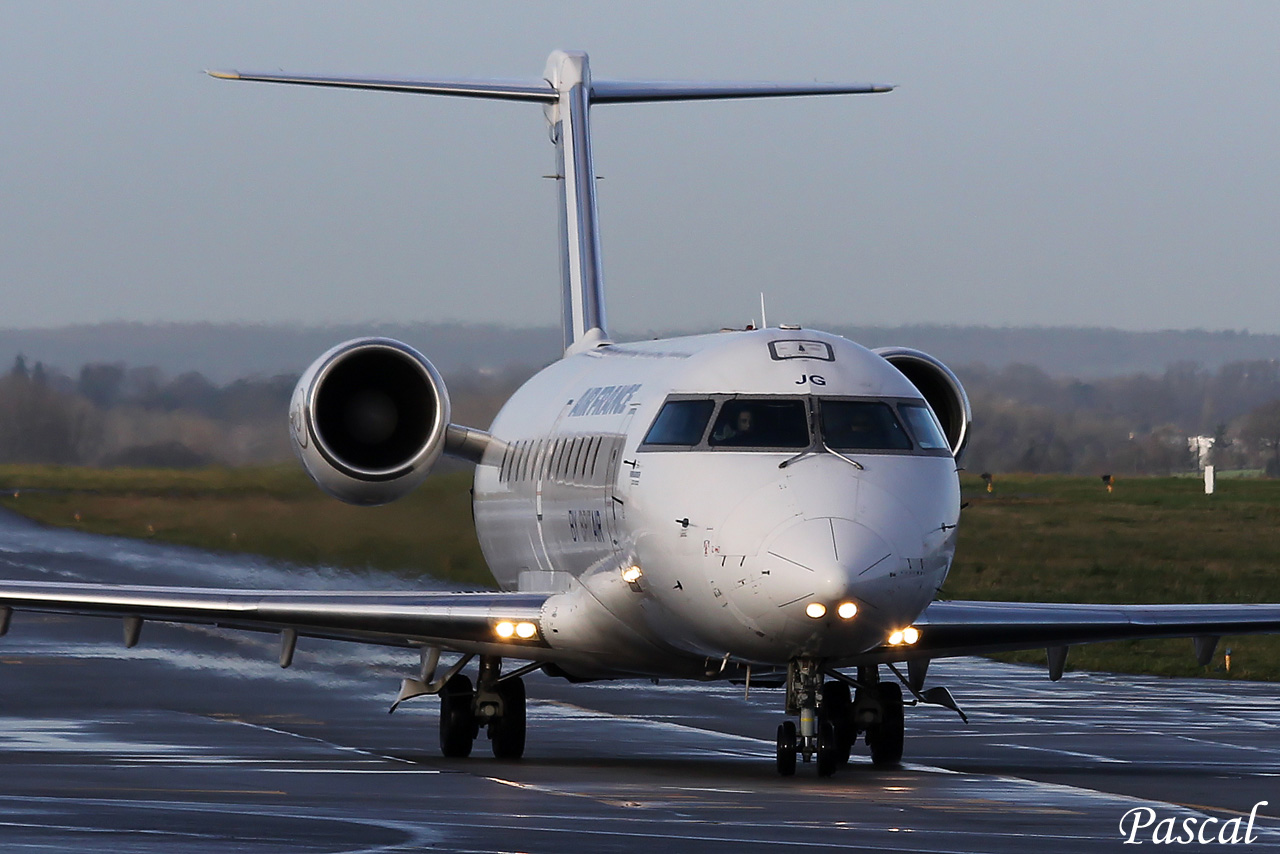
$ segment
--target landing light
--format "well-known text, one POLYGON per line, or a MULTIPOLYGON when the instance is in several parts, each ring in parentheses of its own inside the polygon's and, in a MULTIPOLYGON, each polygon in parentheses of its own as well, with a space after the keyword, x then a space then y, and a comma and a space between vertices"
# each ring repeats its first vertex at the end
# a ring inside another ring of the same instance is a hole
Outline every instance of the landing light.
POLYGON ((817 602, 814 602, 807 605, 805 612, 810 618, 819 619, 825 616, 827 610, 825 605, 817 602))
POLYGON ((632 565, 625 569, 622 574, 623 580, 629 584, 636 582, 642 577, 643 573, 641 569, 638 565, 632 565))
POLYGON ((920 631, 913 626, 908 626, 907 628, 893 631, 887 638, 887 642, 889 646, 910 645, 914 644, 920 639, 920 631))
POLYGON ((537 625, 526 621, 516 622, 505 620, 495 624, 494 631, 498 637, 505 640, 515 638, 526 640, 534 638, 537 634, 537 625))
POLYGON ((837 613, 840 618, 846 620, 853 618, 857 614, 858 610, 857 605, 852 602, 844 602, 839 605, 837 609, 837 613))

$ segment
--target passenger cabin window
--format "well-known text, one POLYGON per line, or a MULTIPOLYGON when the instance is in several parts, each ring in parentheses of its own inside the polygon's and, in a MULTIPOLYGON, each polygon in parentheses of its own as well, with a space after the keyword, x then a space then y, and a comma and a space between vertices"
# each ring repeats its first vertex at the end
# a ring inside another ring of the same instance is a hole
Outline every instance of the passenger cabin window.
POLYGON ((922 449, 931 450, 941 449, 950 451, 950 446, 936 418, 930 408, 926 404, 906 403, 900 405, 900 411, 907 422, 918 444, 922 449))
POLYGON ((733 448, 758 448, 803 449, 810 445, 806 402, 798 399, 731 399, 724 403, 716 420, 708 442, 712 447, 733 448))
POLYGON ((847 400, 821 400, 821 421, 823 435, 828 446, 837 450, 859 451, 890 450, 910 450, 912 446, 910 439, 895 415, 891 406, 884 402, 847 400))
POLYGON ((645 437, 645 443, 653 445, 672 446, 693 446, 700 443, 715 406, 715 401, 708 400, 677 400, 669 401, 665 404, 645 437))

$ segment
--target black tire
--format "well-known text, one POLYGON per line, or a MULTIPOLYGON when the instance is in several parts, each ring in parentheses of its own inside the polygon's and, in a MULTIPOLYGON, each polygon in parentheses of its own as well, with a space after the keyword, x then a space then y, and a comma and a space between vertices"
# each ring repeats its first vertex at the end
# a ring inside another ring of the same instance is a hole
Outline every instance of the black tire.
POLYGON ((525 687, 521 678, 517 677, 497 683, 497 690, 502 702, 503 715, 489 724, 489 735, 494 756, 499 759, 510 760, 518 760, 523 756, 526 740, 526 696, 525 687))
POLYGON ((824 683, 822 704, 819 717, 820 723, 823 719, 830 720, 834 727, 838 746, 837 761, 841 767, 848 764, 857 733, 853 718, 853 704, 850 693, 849 687, 846 683, 832 680, 824 683))
POLYGON ((474 692, 469 678, 461 673, 450 678, 441 692, 440 727, 440 746, 442 754, 449 758, 464 758, 470 755, 478 729, 473 707, 474 692))
POLYGON ((877 767, 893 767, 899 765, 903 754, 905 726, 902 693, 900 686, 896 683, 882 682, 876 686, 881 708, 881 722, 870 727, 867 736, 867 742, 870 748, 873 765, 877 767))
POLYGON ((840 746, 834 724, 829 720, 821 721, 818 728, 817 764, 817 772, 819 777, 830 777, 840 766, 839 760, 840 746))
POLYGON ((795 722, 788 720, 778 726, 776 744, 777 750, 776 757, 778 773, 785 777, 794 776, 796 767, 797 736, 795 722))

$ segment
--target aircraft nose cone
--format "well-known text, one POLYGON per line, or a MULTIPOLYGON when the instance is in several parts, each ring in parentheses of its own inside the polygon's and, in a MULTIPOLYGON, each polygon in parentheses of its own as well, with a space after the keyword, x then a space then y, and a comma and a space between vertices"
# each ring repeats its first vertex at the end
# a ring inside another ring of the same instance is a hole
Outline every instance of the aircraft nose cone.
POLYGON ((785 529, 768 544, 767 551, 780 577, 775 594, 779 607, 806 596, 829 606, 850 597, 860 580, 875 578, 892 564, 892 550, 884 538, 871 529, 852 520, 838 517, 806 519, 785 529))

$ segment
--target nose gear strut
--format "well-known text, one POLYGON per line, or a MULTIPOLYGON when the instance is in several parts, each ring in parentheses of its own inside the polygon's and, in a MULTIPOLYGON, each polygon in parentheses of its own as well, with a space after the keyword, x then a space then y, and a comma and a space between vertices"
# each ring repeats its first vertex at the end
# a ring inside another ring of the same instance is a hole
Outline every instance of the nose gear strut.
POLYGON ((818 776, 829 776, 848 763, 852 747, 863 732, 875 767, 892 767, 900 763, 903 749, 904 721, 902 692, 895 682, 880 683, 877 666, 859 667, 856 681, 840 674, 842 679, 824 682, 822 661, 812 658, 797 658, 788 663, 786 714, 799 716, 799 727, 791 720, 784 721, 777 729, 776 754, 778 773, 784 776, 793 776, 799 755, 807 763, 816 759, 818 776), (850 683, 857 689, 851 697, 850 683))

